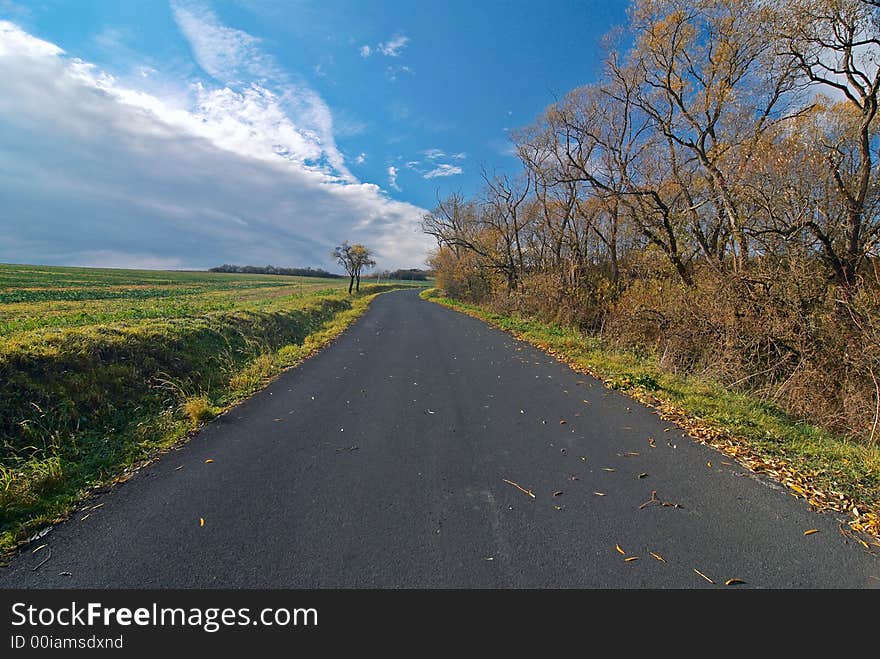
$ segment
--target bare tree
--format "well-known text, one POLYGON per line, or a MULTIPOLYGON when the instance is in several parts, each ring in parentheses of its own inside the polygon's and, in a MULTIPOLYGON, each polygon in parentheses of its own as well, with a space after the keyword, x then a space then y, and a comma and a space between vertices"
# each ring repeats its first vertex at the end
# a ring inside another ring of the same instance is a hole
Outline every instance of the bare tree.
POLYGON ((836 126, 822 141, 826 161, 837 193, 843 200, 846 212, 836 231, 834 226, 823 227, 817 222, 808 227, 822 244, 824 255, 840 284, 852 285, 867 254, 877 245, 879 227, 876 214, 870 216, 869 207, 876 204, 876 150, 878 93, 880 89, 880 15, 878 2, 870 0, 792 0, 778 14, 776 24, 780 38, 777 43, 779 54, 793 63, 807 84, 843 100, 847 110, 841 109, 836 126), (840 121, 848 111, 853 121, 840 121))
POLYGON ((346 271, 350 278, 348 293, 351 294, 353 286, 357 292, 359 290, 361 274, 363 269, 375 266, 375 261, 372 257, 372 251, 360 244, 350 244, 346 241, 334 249, 331 254, 346 271))

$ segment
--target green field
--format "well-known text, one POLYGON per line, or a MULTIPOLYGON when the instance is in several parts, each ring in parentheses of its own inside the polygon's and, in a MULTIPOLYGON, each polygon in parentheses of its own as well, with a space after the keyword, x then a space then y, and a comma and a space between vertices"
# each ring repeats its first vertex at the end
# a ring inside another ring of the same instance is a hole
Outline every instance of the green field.
POLYGON ((272 376, 304 359, 332 339, 365 310, 374 295, 404 284, 363 285, 360 295, 347 295, 348 278, 328 279, 267 275, 70 268, 0 264, 0 547, 1 555, 44 524, 64 516, 89 489, 115 481, 136 465, 175 444, 200 424, 262 387, 272 376))
POLYGON ((0 264, 0 337, 34 329, 74 327, 161 318, 167 319, 196 316, 207 312, 230 311, 237 309, 257 309, 273 305, 279 300, 345 288, 348 284, 347 278, 337 279, 216 273, 74 268, 0 264))

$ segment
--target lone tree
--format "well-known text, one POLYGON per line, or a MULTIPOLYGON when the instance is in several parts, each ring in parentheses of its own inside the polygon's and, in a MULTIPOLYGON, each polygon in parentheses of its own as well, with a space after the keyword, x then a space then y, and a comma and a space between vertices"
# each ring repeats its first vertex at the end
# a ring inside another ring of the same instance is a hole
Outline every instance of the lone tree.
POLYGON ((376 262, 372 257, 372 252, 364 246, 359 244, 350 244, 346 241, 335 248, 331 254, 346 271, 350 278, 350 282, 348 291, 351 295, 353 285, 358 292, 362 268, 375 266, 376 262))

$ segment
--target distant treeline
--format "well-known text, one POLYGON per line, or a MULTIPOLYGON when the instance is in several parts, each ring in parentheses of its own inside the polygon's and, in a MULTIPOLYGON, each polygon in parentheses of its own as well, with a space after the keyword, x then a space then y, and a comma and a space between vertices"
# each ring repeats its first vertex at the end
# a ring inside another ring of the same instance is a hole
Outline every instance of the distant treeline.
POLYGON ((302 268, 291 268, 277 267, 272 265, 262 266, 253 266, 249 265, 243 266, 224 264, 209 269, 210 272, 235 273, 255 274, 278 275, 329 278, 341 278, 342 276, 338 274, 331 273, 322 269, 314 269, 310 267, 302 268))
POLYGON ((384 271, 372 273, 364 277, 371 279, 375 278, 401 280, 420 281, 426 281, 431 275, 431 271, 427 270, 414 269, 400 269, 392 271, 384 271))

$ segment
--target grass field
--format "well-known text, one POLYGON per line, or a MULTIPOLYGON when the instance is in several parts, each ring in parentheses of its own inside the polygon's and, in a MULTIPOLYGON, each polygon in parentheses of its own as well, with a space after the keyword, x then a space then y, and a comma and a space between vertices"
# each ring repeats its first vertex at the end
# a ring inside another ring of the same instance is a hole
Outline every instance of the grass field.
POLYGON ((374 295, 404 284, 363 285, 360 295, 347 295, 348 278, 336 279, 195 272, 172 272, 0 265, 0 499, 0 555, 48 522, 65 516, 86 491, 124 477, 127 471, 184 438, 192 429, 262 387, 272 376, 304 359, 331 340, 364 311, 374 295))
POLYGON ((63 328, 160 318, 167 319, 189 317, 211 312, 245 309, 253 310, 273 305, 274 300, 341 289, 348 286, 348 279, 330 279, 265 275, 74 268, 0 264, 0 338, 23 331, 45 328, 63 328))

